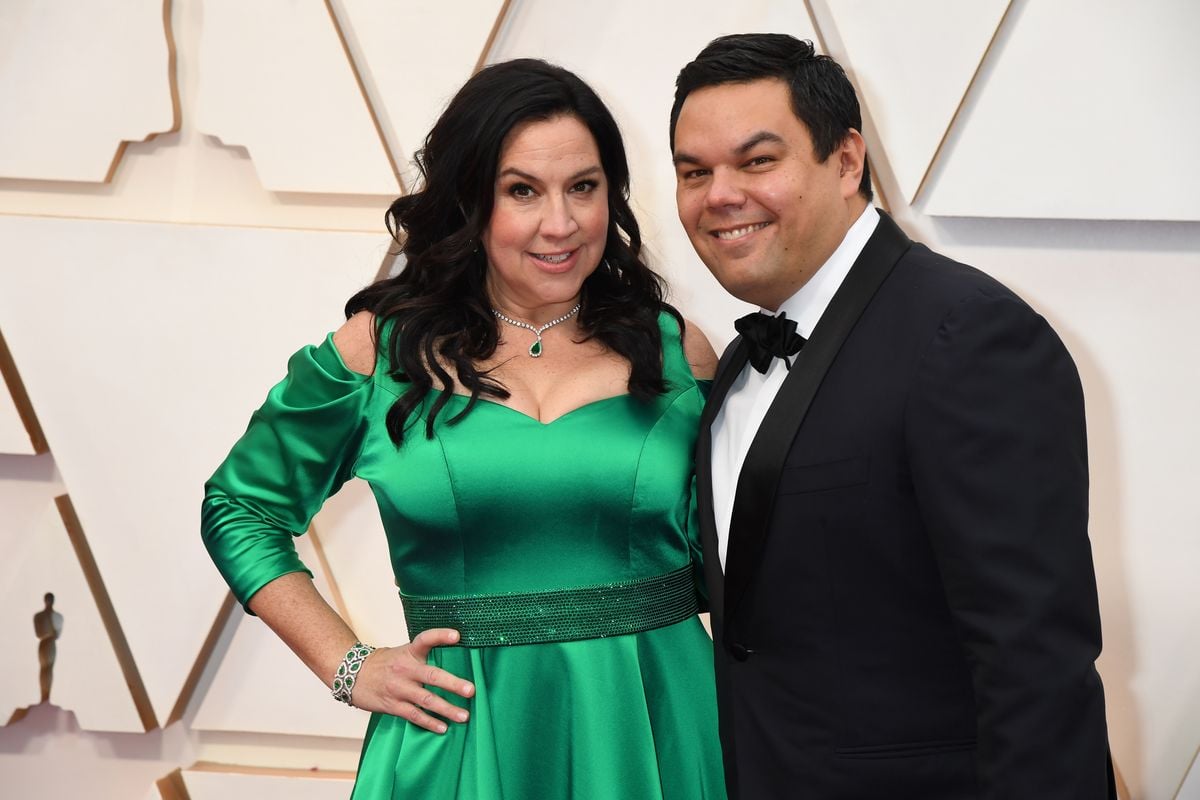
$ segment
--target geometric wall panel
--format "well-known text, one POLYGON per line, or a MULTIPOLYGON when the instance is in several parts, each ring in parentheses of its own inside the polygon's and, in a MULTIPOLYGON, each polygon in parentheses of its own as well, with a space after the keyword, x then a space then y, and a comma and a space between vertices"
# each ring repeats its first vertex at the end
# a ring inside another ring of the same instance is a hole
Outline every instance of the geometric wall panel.
POLYGON ((388 131, 407 186, 417 178, 411 160, 446 103, 472 73, 503 7, 512 0, 451 0, 447 2, 397 3, 392 0, 340 0, 346 30, 354 37, 363 81, 371 86, 381 124, 388 131))
POLYGON ((0 454, 33 455, 46 450, 45 442, 35 416, 28 404, 28 400, 3 336, 0 331, 0 454))
POLYGON ((159 779, 149 788, 142 800, 188 800, 187 789, 182 777, 180 769, 176 769, 167 775, 159 779))
POLYGON ((0 453, 10 454, 31 455, 35 452, 24 424, 11 397, 0 383, 0 453))
POLYGON ((199 541, 198 518, 202 487, 272 385, 283 376, 288 355, 340 325, 345 298, 370 280, 387 248, 387 238, 368 234, 219 228, 0 216, 0 239, 18 270, 0 269, 0 313, 7 342, 53 452, 158 720, 168 720, 228 592, 199 541), (38 298, 54 297, 52 310, 38 298))
POLYGON ((0 177, 68 181, 107 182, 115 169, 125 142, 139 141, 178 127, 169 71, 171 54, 164 22, 164 0, 126 0, 117 14, 109 3, 76 3, 69 0, 4 0, 0 16, 0 177))
POLYGON ((0 505, 5 508, 4 523, 0 528, 0 548, 5 555, 0 561, 0 629, 7 643, 0 653, 0 720, 7 720, 14 710, 39 703, 39 643, 32 624, 34 613, 44 613, 43 595, 53 594, 52 613, 58 616, 58 635, 55 641, 50 702, 74 712, 82 729, 141 733, 145 730, 103 620, 54 501, 43 497, 35 514, 28 514, 30 501, 45 492, 18 491, 8 482, 0 482, 0 505))
POLYGON ((906 200, 912 201, 981 61, 1012 0, 992 0, 964 3, 959 0, 911 0, 902 4, 883 0, 826 0, 860 91, 860 101, 869 112, 887 157, 906 200))
MULTIPOLYGON (((6 644, 0 650, 0 675, 6 676, 0 687, 0 724, 6 723, 15 710, 39 701, 39 645, 33 624, 33 615, 42 610, 44 592, 54 590, 48 585, 31 591, 9 587, 11 577, 19 574, 27 553, 50 537, 33 533, 43 527, 43 518, 52 511, 54 497, 62 493, 62 485, 50 455, 33 458, 0 455, 0 547, 5 556, 0 562, 0 636, 6 644)), ((79 566, 67 544, 65 556, 57 560, 73 580, 79 566)), ((52 689, 52 696, 57 699, 58 691, 52 689)))
POLYGON ((195 760, 185 736, 177 729, 144 733, 100 733, 81 730, 73 714, 54 705, 44 704, 33 707, 19 722, 0 729, 0 795, 6 800, 127 800, 135 798, 150 800, 188 800, 180 797, 146 792, 159 777, 182 764, 190 764, 195 760))
POLYGON ((1200 800, 1200 752, 1193 760, 1189 771, 1182 784, 1176 797, 1176 800, 1200 800))
POLYGON ((232 798, 253 798, 257 800, 346 800, 353 786, 354 774, 341 771, 259 770, 218 765, 199 764, 192 768, 181 771, 190 800, 228 800, 232 798))
MULTIPOLYGON (((196 106, 197 128, 229 145, 247 148, 263 186, 271 191, 395 195, 399 186, 328 9, 320 2, 295 3, 290 0, 211 0, 205 3, 199 56, 200 76, 196 106)), ((394 36, 389 45, 402 50, 403 36, 394 36)))
POLYGON ((1200 196, 1194 189, 1200 170, 1200 149, 1188 144, 1200 128, 1200 94, 1192 85, 1200 70, 1200 50, 1194 43, 1200 28, 1200 4, 1187 0, 1152 0, 1134 5, 1113 0, 1061 0, 1049 3, 1022 3, 999 37, 943 152, 924 210, 931 215, 997 217, 1200 221, 1200 196))
MULTIPOLYGON (((239 605, 234 611, 236 629, 192 722, 193 730, 248 731, 294 735, 327 736, 361 739, 368 720, 368 715, 333 700, 320 681, 282 641, 259 619, 245 614, 239 605)), ((314 574, 314 585, 333 607, 337 607, 320 559, 314 551, 312 536, 296 538, 298 555, 314 574)))

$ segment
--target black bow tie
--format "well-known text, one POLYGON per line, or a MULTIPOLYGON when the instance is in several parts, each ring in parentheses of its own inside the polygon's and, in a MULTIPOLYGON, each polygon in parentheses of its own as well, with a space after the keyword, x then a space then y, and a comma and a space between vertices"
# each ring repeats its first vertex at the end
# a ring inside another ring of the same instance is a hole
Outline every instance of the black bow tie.
POLYGON ((796 321, 786 319, 786 312, 773 316, 756 312, 745 316, 735 321, 735 328, 749 347, 749 359, 753 367, 761 373, 766 374, 774 357, 782 357, 789 371, 791 366, 789 357, 798 353, 806 342, 805 338, 798 334, 796 321))

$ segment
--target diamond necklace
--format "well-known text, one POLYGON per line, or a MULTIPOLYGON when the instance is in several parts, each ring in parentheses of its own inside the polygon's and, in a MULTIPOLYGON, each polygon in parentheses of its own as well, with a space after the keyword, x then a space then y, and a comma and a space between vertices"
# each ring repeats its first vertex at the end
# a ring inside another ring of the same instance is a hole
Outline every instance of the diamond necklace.
POLYGON ((529 355, 534 358, 540 357, 543 351, 542 333, 550 328, 575 316, 581 308, 581 304, 577 303, 568 313, 539 327, 534 326, 528 323, 513 319, 493 308, 493 313, 497 318, 510 325, 532 331, 535 335, 536 339, 529 349, 529 355))

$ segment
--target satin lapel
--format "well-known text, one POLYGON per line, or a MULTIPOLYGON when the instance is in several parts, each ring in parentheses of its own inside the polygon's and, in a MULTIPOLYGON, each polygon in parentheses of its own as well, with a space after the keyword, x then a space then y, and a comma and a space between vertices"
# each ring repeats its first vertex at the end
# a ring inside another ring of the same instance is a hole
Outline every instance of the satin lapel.
POLYGON ((879 287, 912 243, 887 214, 880 212, 879 224, 820 319, 809 340, 797 358, 754 438, 738 480, 731 523, 724 584, 725 615, 731 618, 742 598, 758 565, 767 536, 779 479, 793 441, 823 379, 841 347, 879 287))
POLYGON ((739 337, 727 347, 718 365, 711 390, 701 417, 696 451, 697 503, 704 560, 704 572, 708 591, 710 611, 714 618, 714 624, 720 625, 724 615, 724 577, 721 569, 712 498, 711 441, 711 424, 733 382, 743 369, 748 359, 748 351, 739 337))

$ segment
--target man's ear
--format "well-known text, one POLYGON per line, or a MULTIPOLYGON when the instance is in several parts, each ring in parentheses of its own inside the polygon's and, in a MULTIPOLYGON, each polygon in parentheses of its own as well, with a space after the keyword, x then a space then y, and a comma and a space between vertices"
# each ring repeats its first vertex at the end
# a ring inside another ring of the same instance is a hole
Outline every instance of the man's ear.
POLYGON ((838 160, 842 194, 844 198, 848 199, 858 193, 866 157, 866 146, 865 141, 859 131, 850 129, 840 145, 833 155, 838 160))

